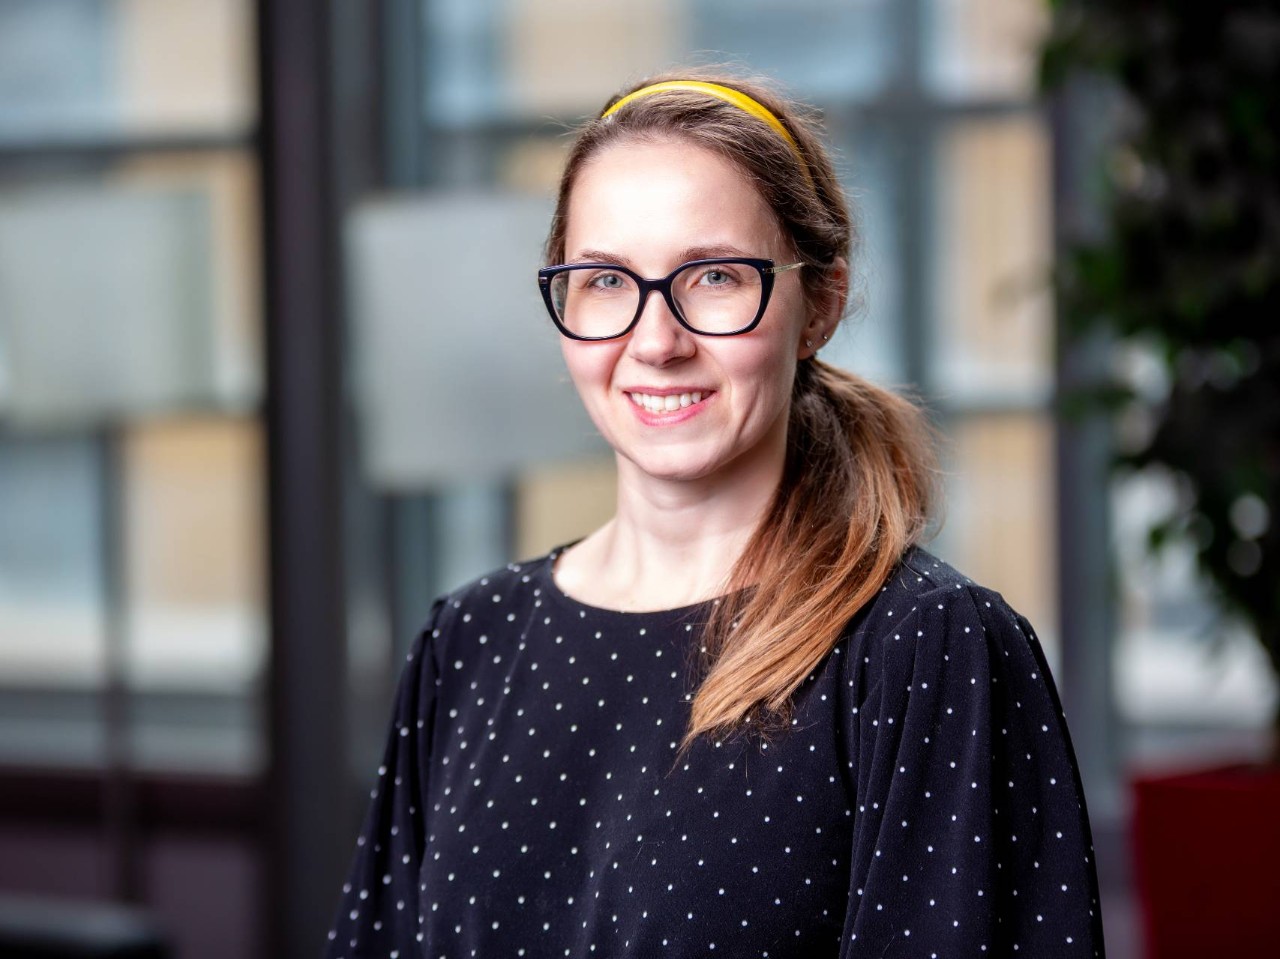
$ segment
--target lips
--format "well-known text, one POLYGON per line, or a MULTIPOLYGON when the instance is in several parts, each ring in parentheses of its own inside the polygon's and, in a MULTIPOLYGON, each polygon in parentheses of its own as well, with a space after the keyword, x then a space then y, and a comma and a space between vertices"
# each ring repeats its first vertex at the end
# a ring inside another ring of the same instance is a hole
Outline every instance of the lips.
POLYGON ((625 391, 632 403, 650 413, 658 414, 666 412, 673 412, 696 405, 709 395, 709 391, 701 391, 650 393, 639 391, 625 391))

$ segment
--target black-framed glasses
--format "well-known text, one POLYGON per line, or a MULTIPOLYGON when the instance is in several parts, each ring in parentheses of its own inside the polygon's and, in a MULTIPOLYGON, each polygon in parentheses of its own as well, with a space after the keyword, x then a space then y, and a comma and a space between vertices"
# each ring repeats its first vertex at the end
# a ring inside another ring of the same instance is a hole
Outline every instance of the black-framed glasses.
POLYGON ((598 341, 626 336, 636 326, 651 292, 659 292, 680 324, 689 331, 704 336, 733 336, 754 330, 766 310, 776 275, 803 266, 799 262, 777 267, 770 258, 720 257, 687 261, 664 278, 648 279, 621 265, 606 263, 577 263, 545 267, 538 271, 539 284, 548 312, 562 334, 575 340, 598 341))

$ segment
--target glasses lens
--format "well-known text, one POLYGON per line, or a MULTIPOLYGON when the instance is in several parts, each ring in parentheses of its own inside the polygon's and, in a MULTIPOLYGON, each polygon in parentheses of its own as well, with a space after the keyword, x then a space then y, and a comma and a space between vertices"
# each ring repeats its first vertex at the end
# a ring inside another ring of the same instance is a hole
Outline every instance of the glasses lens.
POLYGON ((696 264, 685 267, 673 280, 673 295, 684 319, 692 327, 701 332, 715 334, 735 333, 749 326, 759 311, 763 288, 761 274, 754 266, 735 262, 696 264))
POLYGON ((598 267, 586 267, 563 271, 552 278, 550 289, 552 303, 561 324, 574 335, 586 337, 609 337, 619 335, 625 331, 636 314, 639 301, 639 290, 633 278, 619 271, 598 267))

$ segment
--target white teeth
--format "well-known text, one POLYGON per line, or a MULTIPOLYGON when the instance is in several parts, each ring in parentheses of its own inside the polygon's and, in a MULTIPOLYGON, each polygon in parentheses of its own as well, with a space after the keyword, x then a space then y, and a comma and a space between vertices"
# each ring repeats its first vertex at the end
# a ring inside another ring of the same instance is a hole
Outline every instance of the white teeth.
POLYGON ((702 400, 704 394, 698 390, 690 393, 670 394, 661 396, 635 392, 627 394, 633 403, 652 413, 658 413, 674 411, 697 404, 702 400))

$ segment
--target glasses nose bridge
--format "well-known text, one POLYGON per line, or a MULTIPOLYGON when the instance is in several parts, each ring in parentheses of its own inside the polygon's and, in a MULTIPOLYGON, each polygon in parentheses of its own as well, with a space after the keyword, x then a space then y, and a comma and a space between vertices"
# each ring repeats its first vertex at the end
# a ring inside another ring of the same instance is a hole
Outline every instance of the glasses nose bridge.
POLYGON ((639 293, 638 298, 636 317, 636 323, 643 314, 647 306, 651 294, 656 292, 660 294, 668 310, 681 325, 685 325, 683 317, 674 296, 673 284, 681 269, 665 277, 657 279, 649 279, 637 276, 639 293))

